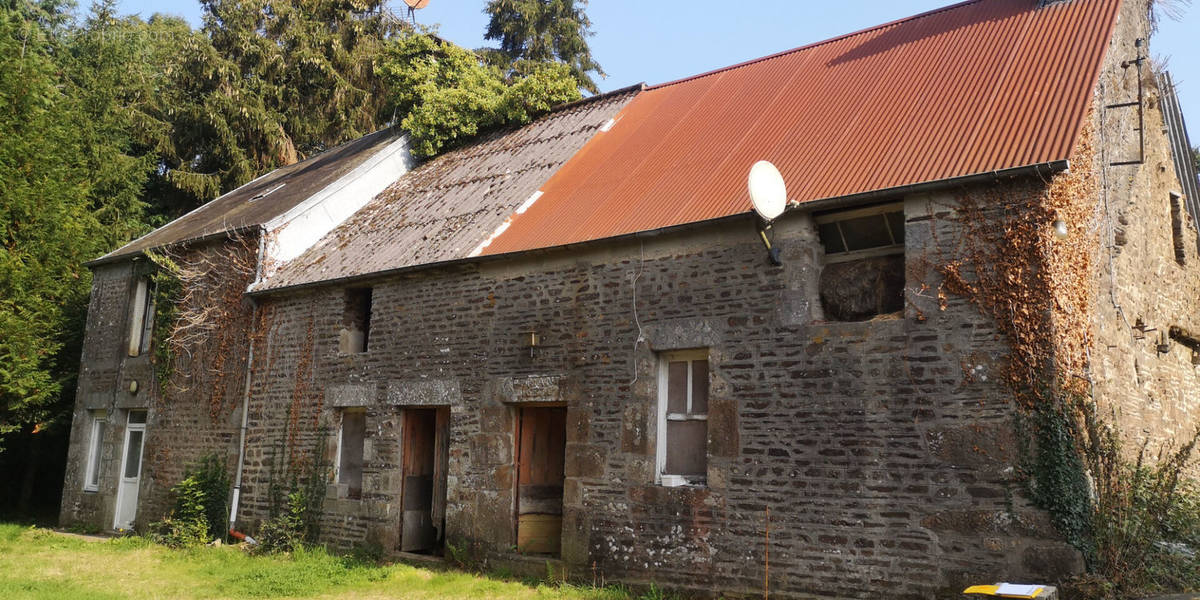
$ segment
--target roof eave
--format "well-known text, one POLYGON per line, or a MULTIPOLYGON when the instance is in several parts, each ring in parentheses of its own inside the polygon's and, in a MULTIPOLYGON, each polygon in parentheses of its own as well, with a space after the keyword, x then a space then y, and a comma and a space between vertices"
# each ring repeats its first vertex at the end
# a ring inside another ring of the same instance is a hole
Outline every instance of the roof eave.
MULTIPOLYGON (((555 246, 412 265, 362 274, 247 291, 249 297, 265 297, 317 287, 342 285, 434 268, 485 263, 526 255, 578 248, 588 248, 601 244, 661 235, 724 222, 748 218, 754 213, 747 207, 747 211, 721 217, 614 236, 555 246)), ((788 212, 826 210, 868 203, 879 199, 923 193, 975 184, 1024 177, 1045 177, 1069 170, 1069 161, 1063 159, 1017 167, 907 185, 844 196, 811 200, 789 207, 788 212)))

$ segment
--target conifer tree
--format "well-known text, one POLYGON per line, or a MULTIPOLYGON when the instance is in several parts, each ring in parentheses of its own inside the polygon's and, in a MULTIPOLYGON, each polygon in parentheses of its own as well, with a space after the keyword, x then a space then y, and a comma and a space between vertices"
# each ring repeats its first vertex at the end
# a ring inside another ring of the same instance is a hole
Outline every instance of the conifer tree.
POLYGON ((606 75, 601 67, 592 57, 587 38, 593 35, 590 19, 586 15, 587 0, 489 0, 484 10, 490 19, 484 38, 499 41, 499 49, 484 53, 493 65, 511 68, 518 75, 528 69, 530 63, 558 62, 567 65, 580 88, 591 93, 598 93, 598 87, 590 74, 606 75))

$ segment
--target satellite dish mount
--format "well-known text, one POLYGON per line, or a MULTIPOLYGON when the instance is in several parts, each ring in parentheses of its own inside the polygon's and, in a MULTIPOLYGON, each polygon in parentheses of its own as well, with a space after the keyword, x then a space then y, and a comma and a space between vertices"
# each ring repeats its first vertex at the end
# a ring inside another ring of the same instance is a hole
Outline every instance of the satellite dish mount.
POLYGON ((776 266, 782 265, 779 249, 771 243, 773 221, 783 213, 787 206, 786 186, 780 171, 769 161, 759 161, 751 167, 748 179, 748 187, 752 205, 760 219, 759 233, 767 249, 771 263, 776 266))
POLYGON ((424 8, 428 5, 430 0, 403 0, 408 9, 408 15, 413 25, 416 26, 415 11, 424 8))

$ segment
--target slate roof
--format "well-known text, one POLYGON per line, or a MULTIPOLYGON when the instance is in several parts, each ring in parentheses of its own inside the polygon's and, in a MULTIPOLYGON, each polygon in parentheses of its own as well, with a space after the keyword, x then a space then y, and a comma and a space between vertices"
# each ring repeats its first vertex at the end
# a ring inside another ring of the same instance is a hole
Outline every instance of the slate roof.
POLYGON ((146 250, 262 225, 285 213, 354 169, 388 145, 402 137, 404 133, 398 128, 389 128, 365 136, 299 162, 275 170, 213 200, 160 228, 90 263, 98 264, 134 255, 146 250), (263 194, 261 198, 250 200, 263 194))
POLYGON ((571 157, 640 91, 641 85, 569 104, 522 128, 493 133, 468 146, 443 154, 410 171, 297 258, 281 266, 270 278, 253 286, 252 291, 272 290, 467 258, 500 227, 571 157))
POLYGON ((565 245, 720 218, 750 211, 746 180, 750 166, 759 159, 775 162, 788 184, 790 200, 803 202, 875 192, 1028 166, 1060 164, 1068 158, 1088 109, 1117 14, 1120 0, 974 0, 643 91, 621 111, 612 130, 591 140, 583 150, 541 188, 545 194, 483 251, 489 255, 565 245))

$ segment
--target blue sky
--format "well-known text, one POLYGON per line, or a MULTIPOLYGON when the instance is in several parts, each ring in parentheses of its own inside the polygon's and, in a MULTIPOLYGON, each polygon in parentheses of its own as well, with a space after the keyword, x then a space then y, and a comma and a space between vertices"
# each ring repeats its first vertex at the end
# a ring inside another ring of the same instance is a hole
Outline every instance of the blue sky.
MULTIPOLYGON (((641 82, 660 83, 711 70, 944 6, 955 0, 842 0, 836 3, 799 0, 755 0, 749 3, 726 0, 592 0, 588 9, 596 35, 590 40, 593 55, 610 76, 598 82, 603 92, 641 82)), ((1181 21, 1164 19, 1150 45, 1153 56, 1166 60, 1177 82, 1193 145, 1200 144, 1200 45, 1195 38, 1200 29, 1200 3, 1185 9, 1181 21)), ((484 0, 431 0, 429 6, 416 14, 419 23, 440 26, 441 35, 452 41, 471 48, 488 45, 482 38, 487 21, 482 11, 484 0)), ((156 12, 180 15, 199 26, 200 8, 197 0, 122 0, 121 11, 147 17, 156 12)), ((401 0, 390 0, 395 12, 408 11, 401 0)))

